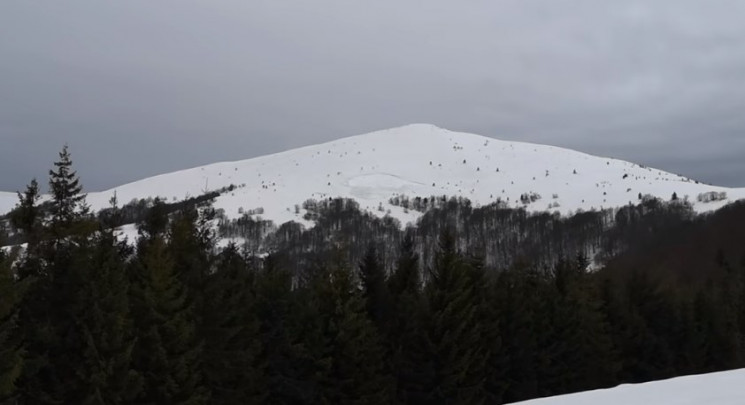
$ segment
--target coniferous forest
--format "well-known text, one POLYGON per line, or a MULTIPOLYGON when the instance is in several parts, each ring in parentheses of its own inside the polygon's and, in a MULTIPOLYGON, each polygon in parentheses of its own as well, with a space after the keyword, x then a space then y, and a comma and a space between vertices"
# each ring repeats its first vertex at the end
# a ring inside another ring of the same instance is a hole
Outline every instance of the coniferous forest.
POLYGON ((429 209, 418 226, 404 229, 388 220, 368 217, 349 202, 330 200, 310 231, 288 223, 251 243, 217 248, 218 235, 247 224, 223 221, 205 198, 182 204, 148 203, 136 214, 119 207, 115 200, 106 212, 90 213, 66 148, 49 174, 50 201, 40 204, 40 185, 34 180, 19 197, 18 205, 7 217, 11 236, 26 247, 0 250, 0 404, 494 404, 745 366, 745 205, 735 203, 713 214, 695 215, 682 203, 647 201, 611 212, 580 213, 568 219, 496 207, 471 208, 467 201, 451 200, 429 209), (126 216, 137 218, 139 235, 136 241, 121 241, 116 230, 126 216))

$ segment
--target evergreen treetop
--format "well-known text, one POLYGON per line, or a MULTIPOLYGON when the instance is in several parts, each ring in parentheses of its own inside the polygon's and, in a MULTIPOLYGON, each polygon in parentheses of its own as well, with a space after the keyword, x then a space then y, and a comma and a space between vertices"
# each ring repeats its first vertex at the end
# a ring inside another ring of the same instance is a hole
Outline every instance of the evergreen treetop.
POLYGON ((88 214, 88 207, 85 203, 86 195, 82 193, 83 188, 77 175, 76 171, 73 170, 71 156, 66 144, 59 154, 59 160, 53 163, 55 168, 49 171, 49 182, 51 198, 51 220, 52 230, 56 236, 61 236, 65 231, 69 231, 69 227, 74 223, 76 219, 80 219, 88 214))

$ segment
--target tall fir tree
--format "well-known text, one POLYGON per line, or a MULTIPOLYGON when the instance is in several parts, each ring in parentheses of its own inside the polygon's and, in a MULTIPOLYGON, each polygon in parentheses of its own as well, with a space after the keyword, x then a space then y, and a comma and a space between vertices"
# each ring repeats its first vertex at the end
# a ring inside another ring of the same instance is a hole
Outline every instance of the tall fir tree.
POLYGON ((484 362, 489 353, 481 338, 482 329, 477 317, 479 309, 478 297, 470 278, 469 264, 456 249, 454 236, 446 230, 441 236, 439 249, 426 291, 429 306, 428 339, 434 361, 434 383, 431 395, 435 403, 470 404, 484 403, 486 395, 484 388, 484 362))
POLYGON ((504 350, 508 355, 505 379, 507 386, 502 398, 507 403, 520 401, 545 395, 546 390, 541 387, 543 376, 551 366, 544 336, 549 335, 551 330, 548 318, 545 314, 543 302, 546 298, 543 276, 538 271, 523 263, 519 263, 498 275, 492 298, 494 310, 498 313, 500 333, 504 350))
POLYGON ((203 347, 197 336, 197 319, 189 296, 189 292, 176 271, 163 234, 155 233, 141 238, 138 244, 137 257, 130 270, 133 278, 132 293, 132 308, 137 340, 133 353, 133 369, 143 376, 145 382, 141 394, 136 398, 137 403, 150 404, 204 404, 209 402, 209 394, 204 383, 201 367, 203 347))
POLYGON ((19 263, 18 276, 29 284, 27 294, 22 304, 19 320, 28 351, 26 366, 19 382, 21 401, 28 403, 44 403, 65 402, 73 388, 68 380, 71 373, 64 369, 68 356, 82 346, 82 336, 77 328, 74 308, 77 290, 81 286, 74 267, 75 257, 88 242, 92 227, 85 217, 87 210, 83 202, 85 197, 80 194, 82 188, 71 166, 69 155, 65 147, 57 166, 59 170, 50 172, 50 185, 52 193, 51 216, 48 226, 41 210, 37 205, 38 197, 38 186, 34 180, 22 195, 12 222, 24 235, 28 242, 28 248, 19 263))
POLYGON ((478 257, 470 257, 466 267, 473 296, 473 302, 476 307, 475 318, 480 330, 477 343, 483 348, 483 363, 477 362, 475 366, 470 368, 466 378, 477 382, 479 378, 483 379, 485 403, 502 403, 504 393, 507 387, 506 376, 509 355, 504 348, 498 309, 494 307, 494 302, 492 298, 495 286, 494 280, 489 278, 483 260, 478 257))
POLYGON ((23 193, 18 193, 19 201, 13 211, 9 214, 11 227, 16 232, 21 234, 26 243, 26 248, 24 254, 19 258, 20 262, 17 268, 18 277, 22 279, 32 277, 35 279, 41 276, 43 271, 40 253, 40 244, 44 233, 43 224, 43 213, 38 204, 41 197, 37 181, 33 179, 26 188, 23 193))
POLYGON ((14 209, 10 214, 10 221, 11 225, 16 231, 21 233, 24 239, 27 244, 27 248, 34 254, 42 237, 43 213, 38 204, 41 197, 38 183, 36 179, 33 179, 26 188, 23 193, 18 192, 18 197, 19 201, 14 209))
POLYGON ((15 404, 17 393, 16 382, 21 375, 24 353, 20 331, 17 324, 20 302, 23 290, 23 285, 16 282, 12 268, 12 264, 16 257, 17 253, 7 254, 0 248, 0 404, 15 404))
POLYGON ((78 346, 66 348, 67 367, 75 372, 68 373, 68 384, 70 388, 65 396, 65 402, 85 404, 133 404, 143 385, 142 376, 132 369, 132 355, 135 343, 135 339, 128 298, 129 282, 126 272, 126 258, 133 252, 128 245, 117 241, 113 230, 101 230, 87 248, 80 249, 72 264, 77 287, 70 304, 74 326, 80 339, 78 346))
POLYGON ((385 335, 390 327, 391 307, 391 299, 386 280, 385 270, 380 260, 377 250, 372 244, 366 252, 359 267, 359 272, 363 288, 367 311, 369 316, 378 328, 381 334, 385 335))
POLYGON ((314 292, 319 311, 323 318, 321 327, 325 343, 321 356, 329 360, 328 366, 321 378, 317 403, 332 404, 342 403, 357 404, 377 404, 390 402, 392 394, 390 380, 384 375, 383 349, 380 337, 373 323, 367 316, 364 297, 355 284, 350 270, 343 261, 336 259, 327 271, 321 272, 314 281, 314 292))
POLYGON ((52 327, 49 311, 51 304, 51 285, 48 262, 42 257, 42 242, 46 231, 43 226, 43 214, 38 204, 40 198, 38 184, 34 178, 23 193, 19 193, 19 202, 10 215, 10 223, 14 230, 22 235, 27 242, 26 250, 18 259, 16 273, 20 281, 26 284, 27 290, 21 303, 17 321, 26 346, 25 364, 17 384, 22 403, 45 403, 49 396, 45 389, 50 386, 51 372, 47 355, 55 339, 55 333, 52 327))
POLYGON ((204 291, 211 266, 210 257, 213 247, 213 239, 211 227, 204 219, 197 207, 187 207, 174 213, 171 218, 168 230, 168 248, 176 273, 189 290, 190 294, 189 298, 192 302, 198 316, 203 316, 204 306, 204 291))
POLYGON ((293 277, 280 263, 276 257, 270 255, 263 262, 263 270, 257 275, 256 298, 256 311, 260 321, 261 352, 258 361, 265 366, 265 373, 267 390, 266 403, 279 404, 293 404, 312 403, 317 396, 319 375, 326 369, 327 359, 319 359, 324 342, 321 333, 320 313, 315 305, 310 305, 312 298, 309 289, 303 287, 293 288, 293 277))
POLYGON ((50 226, 54 237, 63 237, 70 232, 74 232, 73 225, 80 224, 79 220, 87 214, 89 209, 85 202, 86 196, 82 193, 83 188, 77 175, 76 171, 73 170, 71 157, 67 145, 65 145, 59 155, 59 160, 54 163, 55 169, 49 170, 49 183, 51 199, 51 221, 50 226))
POLYGON ((426 302, 422 292, 419 264, 419 256, 416 252, 412 233, 407 233, 401 245, 396 266, 388 281, 393 303, 391 327, 387 339, 391 360, 390 369, 395 380, 396 403, 423 404, 430 400, 430 390, 434 382, 434 362, 428 347, 427 333, 424 321, 428 319, 426 302))
POLYGON ((233 243, 220 253, 216 265, 216 271, 208 278, 205 297, 206 303, 204 332, 205 336, 204 367, 207 383, 211 393, 211 403, 228 405, 233 404, 262 403, 266 396, 266 390, 264 376, 264 367, 260 360, 261 342, 259 335, 259 320, 257 316, 254 273, 233 243))
POLYGON ((554 356, 553 362, 558 365, 555 369, 555 374, 551 379, 551 392, 562 393, 582 391, 597 387, 606 387, 612 385, 620 368, 613 345, 609 326, 604 314, 601 310, 601 303, 598 292, 586 269, 586 260, 582 256, 575 261, 561 260, 555 265, 552 277, 554 284, 552 289, 555 302, 550 308, 552 322, 558 344, 554 356))
POLYGON ((667 292, 663 290, 659 280, 642 270, 632 269, 628 274, 624 274, 622 283, 619 287, 621 304, 619 313, 610 315, 617 321, 612 324, 612 335, 623 362, 620 374, 622 382, 635 383, 674 376, 674 357, 671 346, 673 329, 669 326, 675 323, 675 314, 672 307, 672 301, 667 292))

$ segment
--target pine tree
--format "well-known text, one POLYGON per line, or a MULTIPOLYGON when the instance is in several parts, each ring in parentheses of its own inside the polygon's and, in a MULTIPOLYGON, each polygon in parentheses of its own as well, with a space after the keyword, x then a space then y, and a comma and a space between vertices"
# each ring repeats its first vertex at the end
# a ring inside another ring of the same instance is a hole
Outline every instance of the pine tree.
POLYGON ((39 211, 35 206, 38 194, 38 186, 33 182, 22 196, 19 206, 19 214, 15 221, 29 236, 29 247, 19 269, 19 276, 29 284, 29 290, 22 305, 19 322, 25 338, 28 351, 26 366, 19 385, 23 402, 77 402, 80 385, 73 382, 80 376, 68 368, 72 364, 78 365, 86 343, 86 337, 80 323, 81 310, 77 306, 87 278, 81 273, 82 263, 89 264, 86 259, 80 259, 90 247, 90 236, 96 225, 88 219, 80 182, 71 167, 71 161, 66 146, 60 154, 60 161, 56 162, 57 171, 50 171, 51 207, 51 219, 47 228, 39 211))
POLYGON ((422 404, 428 402, 431 388, 434 384, 434 363, 428 345, 424 320, 428 319, 426 302, 421 290, 419 263, 419 257, 415 250, 413 237, 409 232, 404 239, 395 269, 388 281, 394 307, 391 327, 387 340, 391 357, 391 370, 395 379, 396 399, 398 403, 422 404))
POLYGON ((377 251, 374 246, 370 246, 367 251, 359 267, 360 271, 360 277, 362 282, 368 315, 378 328, 382 334, 386 334, 389 326, 391 311, 391 300, 385 276, 385 270, 380 262, 377 251))
POLYGON ((253 274, 234 244, 230 244, 219 256, 215 273, 210 276, 206 290, 205 339, 204 368, 207 381, 211 394, 211 404, 232 404, 261 403, 266 395, 263 366, 260 362, 261 342, 259 335, 259 320, 256 313, 256 301, 253 274))
POLYGON ((395 270, 388 281, 390 293, 396 297, 400 297, 403 294, 421 291, 421 278, 419 272, 419 257, 415 250, 414 240, 411 233, 407 233, 404 238, 400 248, 399 256, 395 270))
POLYGON ((740 357, 739 339, 733 306, 735 302, 727 291, 727 286, 718 286, 714 283, 710 282, 697 293, 694 302, 694 317, 697 329, 703 337, 703 362, 698 372, 710 372, 735 368, 739 365, 740 357))
POLYGON ((502 403, 504 393, 507 388, 506 375, 509 356, 504 347, 498 309, 495 308, 494 293, 495 283, 487 277, 487 273, 482 258, 472 257, 467 264, 469 280, 473 294, 473 298, 476 309, 475 317, 480 329, 479 344, 483 349, 483 363, 479 362, 469 370, 468 376, 473 382, 482 377, 487 404, 502 403))
MULTIPOLYGON (((81 337, 76 328, 73 307, 75 301, 74 296, 78 287, 73 266, 74 257, 82 246, 87 246, 87 235, 78 235, 75 242, 63 241, 62 237, 69 234, 73 223, 80 220, 81 210, 74 210, 64 226, 58 221, 53 223, 57 227, 50 232, 45 226, 43 215, 38 205, 38 185, 33 180, 25 192, 19 196, 20 202, 11 219, 12 225, 26 237, 29 245, 18 264, 18 276, 28 287, 19 313, 18 324, 24 336, 27 352, 24 370, 18 384, 22 403, 44 403, 63 402, 72 388, 65 381, 71 374, 61 367, 70 352, 82 346, 81 337)), ((77 196, 71 194, 69 198, 76 201, 77 196)), ((53 201, 53 213, 56 206, 53 201)))
POLYGON ((105 229, 113 229, 123 225, 123 217, 121 208, 118 205, 118 200, 116 192, 114 192, 114 195, 110 198, 109 203, 109 208, 104 210, 100 211, 98 215, 101 226, 105 229))
POLYGON ((314 290, 320 313, 324 316, 322 328, 325 344, 321 358, 327 357, 330 361, 329 366, 321 378, 319 395, 316 401, 320 403, 380 404, 390 402, 391 398, 390 383, 384 374, 383 353, 382 343, 374 325, 367 317, 364 298, 354 284, 350 270, 341 262, 337 261, 326 272, 322 272, 315 281, 314 290))
POLYGON ((41 230, 43 215, 38 205, 40 198, 38 182, 34 178, 23 193, 18 193, 19 201, 15 208, 10 214, 10 218, 11 226, 22 234, 29 248, 36 248, 41 239, 41 230))
POLYGON ((188 207, 173 214, 168 231, 168 247, 169 253, 172 258, 176 273, 189 290, 191 299, 198 315, 201 316, 204 309, 204 290, 210 269, 210 259, 209 255, 213 248, 212 231, 205 219, 195 207, 188 207))
POLYGON ((167 230, 169 222, 168 214, 166 205, 160 198, 156 198, 153 202, 152 206, 147 210, 142 220, 138 224, 138 231, 141 236, 146 237, 152 237, 165 234, 167 230))
POLYGON ((34 178, 24 192, 18 194, 19 202, 10 214, 10 223, 13 229, 23 235, 26 245, 25 253, 20 259, 20 264, 17 269, 18 276, 24 279, 31 276, 37 277, 42 274, 42 266, 40 252, 40 244, 44 233, 43 226, 43 214, 38 204, 40 199, 38 183, 34 178))
POLYGON ((201 372, 202 347, 196 334, 197 325, 193 307, 190 305, 189 292, 180 279, 174 268, 173 260, 168 253, 167 245, 162 235, 155 234, 146 239, 141 239, 138 245, 138 258, 132 269, 133 281, 133 316, 137 333, 137 341, 133 355, 133 368, 144 377, 145 382, 142 393, 137 398, 138 403, 198 404, 208 403, 208 395, 201 372))
POLYGON ((54 236, 59 237, 66 236, 67 233, 73 231, 72 226, 89 212, 85 202, 86 195, 82 194, 83 189, 76 172, 72 168, 72 160, 66 144, 59 154, 59 160, 53 164, 57 169, 49 171, 50 180, 49 178, 50 193, 52 198, 51 203, 51 228, 54 236))
POLYGON ((257 284, 256 311, 261 322, 260 331, 262 352, 259 357, 260 364, 267 366, 265 370, 267 390, 266 403, 279 404, 291 404, 312 403, 317 396, 319 375, 327 368, 327 359, 319 358, 324 342, 321 333, 320 313, 315 305, 310 305, 312 298, 309 290, 303 287, 293 290, 293 279, 291 274, 283 269, 275 256, 268 256, 263 263, 263 271, 257 275, 257 284))
POLYGON ((634 269, 625 276, 625 283, 621 286, 623 307, 619 314, 614 315, 617 322, 611 335, 617 340, 616 346, 623 361, 621 379, 625 382, 637 383, 674 376, 674 357, 670 343, 673 339, 675 316, 669 297, 662 289, 658 281, 645 272, 634 269))
POLYGON ((16 382, 22 373, 24 350, 22 345, 20 331, 17 324, 17 320, 22 290, 22 285, 15 283, 11 265, 15 257, 15 253, 6 257, 5 253, 0 248, 0 404, 13 404, 17 395, 16 382))
POLYGON ((551 391, 560 394, 610 386, 616 379, 615 375, 619 368, 606 319, 601 310, 601 302, 592 282, 585 270, 587 261, 582 256, 575 262, 562 260, 555 266, 553 276, 555 296, 555 304, 551 306, 553 328, 558 344, 553 362, 558 364, 553 377, 551 391))
POLYGON ((132 403, 139 393, 142 385, 142 377, 132 369, 132 354, 135 342, 134 330, 129 310, 128 293, 129 285, 125 267, 125 260, 132 250, 125 244, 117 242, 112 230, 100 232, 89 248, 80 248, 73 262, 76 289, 70 304, 76 335, 80 337, 78 345, 67 347, 65 357, 67 364, 59 364, 58 368, 72 370, 67 376, 67 391, 64 402, 86 404, 119 404, 132 403))
POLYGON ((428 338, 434 360, 435 379, 432 389, 432 399, 439 403, 468 404, 477 404, 485 402, 484 379, 484 360, 488 353, 481 339, 481 327, 478 322, 477 314, 479 307, 478 299, 469 276, 468 264, 455 249, 455 239, 451 233, 446 232, 441 236, 440 247, 426 292, 429 307, 428 338))
POLYGON ((510 403, 547 395, 540 385, 543 375, 550 367, 545 338, 551 339, 549 320, 544 311, 545 306, 542 302, 545 298, 544 280, 540 273, 522 263, 518 263, 512 267, 502 272, 498 276, 492 299, 494 310, 498 312, 499 326, 503 347, 508 356, 506 375, 507 388, 503 396, 504 401, 510 403))
POLYGON ((56 245, 54 260, 49 263, 49 271, 28 279, 34 281, 21 314, 21 318, 29 351, 27 372, 21 380, 23 403, 75 403, 88 404, 109 403, 113 404, 126 403, 134 396, 129 394, 136 387, 137 381, 129 366, 133 340, 131 327, 128 322, 127 285, 124 270, 123 246, 117 246, 112 233, 95 240, 79 239, 73 244, 68 243, 56 245))

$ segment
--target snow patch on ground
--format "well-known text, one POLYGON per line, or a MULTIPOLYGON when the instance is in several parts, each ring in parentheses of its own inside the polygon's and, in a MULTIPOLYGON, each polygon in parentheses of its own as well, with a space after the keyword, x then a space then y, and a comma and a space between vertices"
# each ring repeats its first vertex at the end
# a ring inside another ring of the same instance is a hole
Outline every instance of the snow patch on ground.
POLYGON ((410 181, 393 174, 375 173, 352 177, 345 183, 350 189, 350 194, 356 198, 363 199, 387 198, 396 193, 403 194, 414 194, 419 190, 423 188, 423 184, 410 181))
POLYGON ((623 385, 614 388, 520 402, 519 405, 632 405, 640 404, 689 405, 740 405, 745 404, 745 391, 743 387, 745 380, 745 370, 736 370, 724 372, 683 377, 662 381, 633 385, 623 385))

